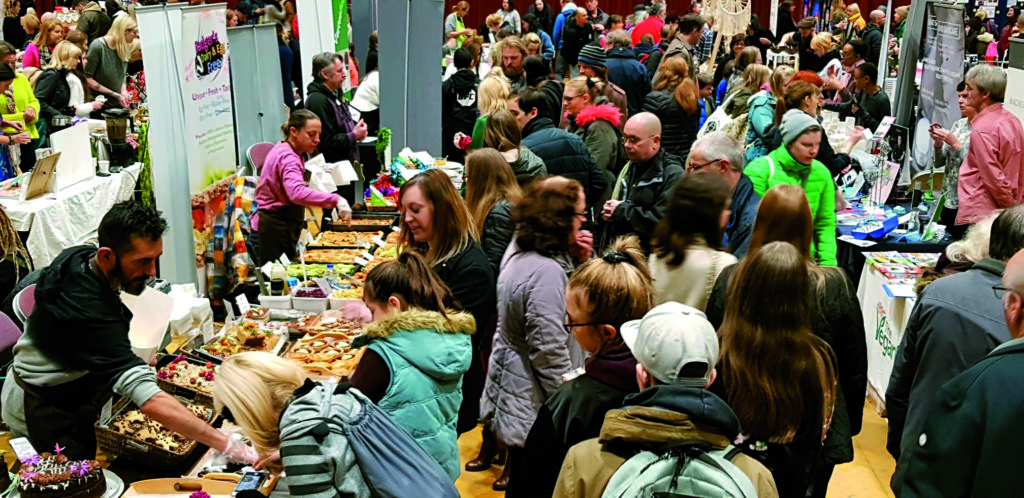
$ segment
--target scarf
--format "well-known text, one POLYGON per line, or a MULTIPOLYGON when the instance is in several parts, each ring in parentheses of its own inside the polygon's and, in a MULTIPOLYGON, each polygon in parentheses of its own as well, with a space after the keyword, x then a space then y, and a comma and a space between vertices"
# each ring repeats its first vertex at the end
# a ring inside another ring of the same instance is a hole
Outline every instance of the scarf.
MULTIPOLYGON (((20 145, 14 144, 13 142, 13 138, 11 138, 11 144, 6 147, 6 152, 5 157, 13 167, 14 176, 21 174, 20 167, 20 145)), ((16 104, 13 92, 13 82, 12 86, 3 94, 6 100, 7 115, 16 113, 16 104)))
POLYGON ((39 54, 40 67, 45 68, 49 66, 52 57, 52 53, 51 48, 47 45, 38 48, 39 54))

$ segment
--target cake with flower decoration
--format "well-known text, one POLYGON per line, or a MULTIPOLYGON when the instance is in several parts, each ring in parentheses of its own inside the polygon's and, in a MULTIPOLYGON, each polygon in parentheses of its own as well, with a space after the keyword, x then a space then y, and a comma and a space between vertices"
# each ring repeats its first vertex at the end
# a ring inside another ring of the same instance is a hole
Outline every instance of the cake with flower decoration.
POLYGON ((17 486, 20 496, 24 498, 98 498, 106 493, 106 481, 99 463, 94 460, 71 460, 61 453, 62 448, 58 444, 56 454, 46 453, 21 459, 22 466, 17 477, 18 481, 17 486))

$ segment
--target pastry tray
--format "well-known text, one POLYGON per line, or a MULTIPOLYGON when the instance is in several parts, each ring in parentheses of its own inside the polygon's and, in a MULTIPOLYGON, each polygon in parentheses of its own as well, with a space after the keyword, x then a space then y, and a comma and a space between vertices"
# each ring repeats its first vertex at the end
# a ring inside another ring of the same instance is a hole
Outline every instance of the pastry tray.
MULTIPOLYGON (((239 352, 258 351, 268 352, 275 355, 279 355, 285 348, 288 342, 288 336, 286 331, 281 330, 270 331, 278 340, 274 347, 269 350, 244 350, 239 352)), ((200 347, 196 347, 189 353, 199 360, 205 362, 211 362, 217 365, 221 364, 225 358, 212 354, 204 350, 200 347)), ((221 340, 226 335, 226 329, 216 335, 212 342, 221 340)))
MULTIPOLYGON (((168 393, 191 401, 196 404, 208 407, 213 407, 213 401, 212 394, 185 386, 179 385, 164 379, 157 377, 157 385, 164 391, 168 393)), ((164 367, 168 365, 174 361, 177 355, 163 354, 157 356, 156 369, 158 372, 164 367)), ((205 366, 206 361, 202 361, 192 357, 184 356, 184 361, 197 366, 205 366)))
MULTIPOLYGON (((189 441, 185 446, 186 450, 180 453, 172 452, 151 443, 134 439, 109 426, 120 414, 137 408, 130 398, 125 397, 114 404, 109 417, 102 419, 95 424, 96 437, 99 449, 106 454, 124 458, 156 468, 166 467, 171 468, 181 465, 199 447, 199 443, 195 441, 189 441)), ((215 418, 212 409, 206 408, 206 422, 211 423, 215 418)), ((182 403, 188 403, 188 400, 179 399, 182 403)))
MULTIPOLYGON (((309 363, 293 360, 313 375, 310 376, 316 380, 324 380, 330 378, 338 378, 346 382, 360 360, 365 348, 354 349, 350 347, 344 350, 351 351, 355 356, 352 362, 353 367, 346 372, 338 372, 328 367, 333 362, 317 362, 309 363)), ((285 353, 284 357, 291 359, 290 355, 292 351, 318 340, 324 339, 331 340, 343 339, 351 342, 355 339, 355 334, 348 334, 341 332, 326 332, 315 335, 307 340, 297 340, 293 346, 285 353)))
POLYGON ((382 229, 375 232, 371 231, 363 231, 347 230, 343 231, 337 230, 322 232, 318 235, 314 244, 307 246, 307 250, 322 249, 361 249, 371 251, 377 246, 372 240, 368 241, 362 241, 366 244, 359 244, 359 240, 352 244, 325 244, 321 243, 322 239, 329 233, 348 232, 356 232, 364 234, 369 234, 376 233, 379 238, 383 241, 386 235, 386 231, 382 229))
POLYGON ((353 214, 353 220, 359 220, 363 219, 368 220, 387 220, 388 224, 356 224, 348 222, 334 221, 331 224, 332 230, 337 231, 372 231, 370 232, 382 231, 386 233, 390 230, 398 215, 397 208, 388 212, 361 212, 353 214))

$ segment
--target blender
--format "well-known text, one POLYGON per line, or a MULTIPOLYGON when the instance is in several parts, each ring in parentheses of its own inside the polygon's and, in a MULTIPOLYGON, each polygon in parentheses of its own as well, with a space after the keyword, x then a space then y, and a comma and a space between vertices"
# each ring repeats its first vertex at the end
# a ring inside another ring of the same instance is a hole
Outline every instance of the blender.
POLYGON ((105 119, 107 136, 104 145, 107 149, 111 173, 116 173, 136 162, 136 153, 134 147, 126 141, 127 133, 133 126, 129 109, 109 109, 102 114, 105 119))

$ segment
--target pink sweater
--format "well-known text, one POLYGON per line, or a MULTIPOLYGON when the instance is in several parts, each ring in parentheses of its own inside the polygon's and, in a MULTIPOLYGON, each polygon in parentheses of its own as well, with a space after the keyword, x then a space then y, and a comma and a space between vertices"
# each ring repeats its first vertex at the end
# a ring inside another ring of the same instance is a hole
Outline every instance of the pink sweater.
MULTIPOLYGON (((303 160, 292 148, 290 144, 283 141, 274 146, 268 154, 264 163, 256 191, 256 202, 259 210, 276 211, 289 204, 326 208, 334 208, 337 203, 337 195, 317 191, 307 187, 303 177, 305 169, 303 160)), ((258 226, 258 216, 254 216, 252 225, 255 230, 258 226)))
POLYGON ((34 43, 30 42, 25 50, 23 57, 23 67, 27 68, 30 67, 41 68, 40 55, 38 47, 34 43))

